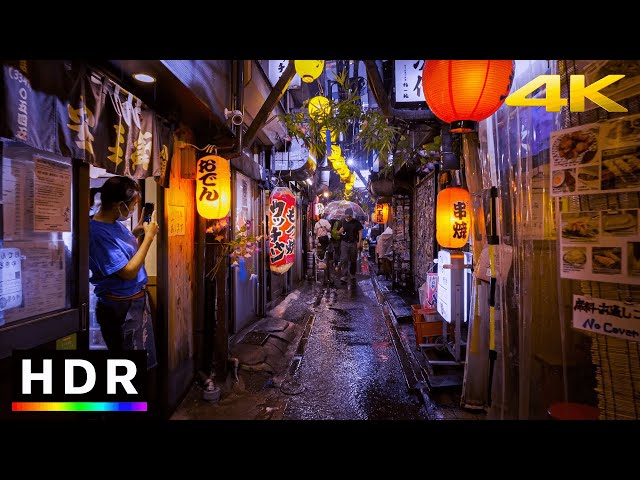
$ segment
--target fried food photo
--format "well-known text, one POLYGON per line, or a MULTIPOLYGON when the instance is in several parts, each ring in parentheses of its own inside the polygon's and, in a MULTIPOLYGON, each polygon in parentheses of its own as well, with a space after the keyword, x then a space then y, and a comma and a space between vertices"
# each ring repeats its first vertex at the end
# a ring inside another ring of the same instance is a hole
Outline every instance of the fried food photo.
POLYGON ((597 217, 581 216, 583 217, 570 217, 568 216, 562 219, 566 222, 562 229, 562 233, 564 237, 569 237, 588 238, 597 236, 599 232, 598 227, 598 221, 597 217))
MULTIPOLYGON (((586 131, 580 131, 568 133, 560 137, 557 143, 557 151, 559 156, 565 159, 574 159, 584 154, 588 151, 593 151, 597 149, 597 139, 594 133, 586 131)), ((589 159, 593 159, 592 155, 589 159)))
POLYGON ((634 210, 634 214, 630 213, 623 213, 607 214, 603 215, 602 226, 603 231, 610 232, 625 230, 635 229, 637 222, 637 217, 634 210))
POLYGON ((583 248, 573 248, 566 251, 563 256, 563 261, 568 264, 575 266, 581 266, 585 264, 587 259, 585 249, 583 248))
POLYGON ((597 267, 611 269, 620 269, 621 259, 620 255, 621 253, 621 248, 593 248, 593 257, 594 267, 597 267))

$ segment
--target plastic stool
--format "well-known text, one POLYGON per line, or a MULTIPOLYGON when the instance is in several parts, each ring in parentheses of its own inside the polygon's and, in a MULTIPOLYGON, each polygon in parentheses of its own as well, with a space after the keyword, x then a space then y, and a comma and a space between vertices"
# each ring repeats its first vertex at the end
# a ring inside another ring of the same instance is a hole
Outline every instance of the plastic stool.
POLYGON ((598 408, 596 407, 583 404, 568 402, 559 402, 551 405, 548 410, 548 413, 551 418, 555 420, 598 420, 600 413, 598 408))

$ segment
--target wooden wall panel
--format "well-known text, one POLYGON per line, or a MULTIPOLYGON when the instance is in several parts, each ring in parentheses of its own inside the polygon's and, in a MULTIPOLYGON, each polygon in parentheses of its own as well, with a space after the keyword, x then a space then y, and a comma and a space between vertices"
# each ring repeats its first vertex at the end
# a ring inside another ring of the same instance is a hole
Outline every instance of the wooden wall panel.
MULTIPOLYGON (((166 226, 161 224, 161 228, 169 228, 169 217, 175 207, 184 207, 184 235, 168 235, 168 343, 168 357, 170 377, 170 396, 180 396, 192 379, 193 369, 193 327, 195 315, 195 230, 195 189, 194 180, 181 178, 181 156, 187 149, 193 150, 189 148, 175 148, 171 166, 170 187, 165 193, 166 226)), ((188 156, 193 158, 193 152, 189 152, 188 156)), ((189 141, 189 136, 182 139, 189 141)))
POLYGON ((414 285, 416 289, 426 282, 427 273, 432 269, 434 256, 435 218, 435 202, 436 198, 435 189, 436 176, 433 173, 421 181, 415 188, 415 200, 413 212, 412 252, 414 279, 414 285))

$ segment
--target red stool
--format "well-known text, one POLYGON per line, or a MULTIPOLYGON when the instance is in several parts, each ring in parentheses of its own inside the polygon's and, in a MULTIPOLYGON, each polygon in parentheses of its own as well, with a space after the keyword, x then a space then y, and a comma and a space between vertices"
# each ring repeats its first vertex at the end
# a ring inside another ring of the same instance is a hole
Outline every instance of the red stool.
POLYGON ((548 413, 551 418, 555 420, 598 420, 600 413, 598 408, 596 407, 583 404, 568 402, 554 403, 548 408, 548 413))

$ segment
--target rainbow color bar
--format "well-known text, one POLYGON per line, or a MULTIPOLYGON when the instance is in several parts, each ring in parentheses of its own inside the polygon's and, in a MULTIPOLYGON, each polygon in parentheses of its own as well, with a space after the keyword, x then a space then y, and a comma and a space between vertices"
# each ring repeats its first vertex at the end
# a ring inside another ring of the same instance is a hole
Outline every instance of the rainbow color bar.
POLYGON ((75 412, 86 411, 116 411, 120 412, 135 411, 147 411, 147 402, 12 402, 12 411, 20 411, 24 412, 31 411, 46 411, 50 412, 55 411, 75 412))

